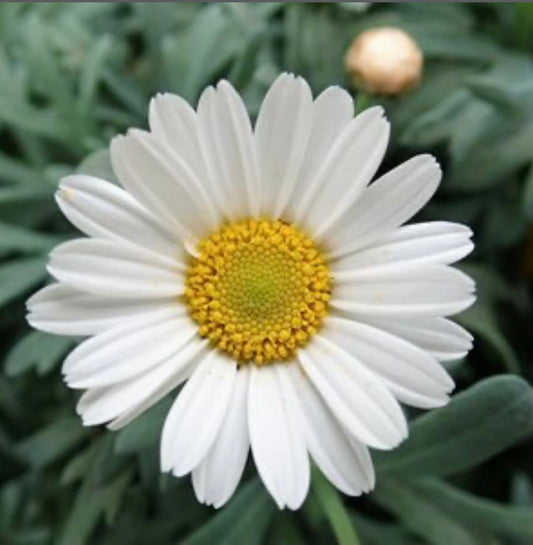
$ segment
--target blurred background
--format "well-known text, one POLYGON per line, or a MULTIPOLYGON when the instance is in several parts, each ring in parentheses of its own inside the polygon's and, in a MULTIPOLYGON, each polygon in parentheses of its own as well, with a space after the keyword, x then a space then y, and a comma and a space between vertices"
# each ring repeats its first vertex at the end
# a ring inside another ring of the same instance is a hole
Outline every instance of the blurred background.
POLYGON ((323 545, 529 545, 533 544, 533 396, 528 384, 533 374, 533 316, 531 284, 533 270, 533 4, 495 3, 450 4, 280 3, 236 4, 168 3, 17 3, 0 4, 0 377, 0 545, 323 545), (358 110, 375 103, 383 104, 393 125, 391 144, 383 167, 385 171, 418 152, 434 153, 444 168, 443 184, 420 218, 458 221, 474 228, 476 249, 463 266, 478 282, 479 302, 457 319, 475 335, 475 347, 468 359, 453 366, 459 393, 450 406, 420 418, 414 413, 410 440, 394 453, 377 455, 378 489, 366 498, 352 499, 339 496, 318 474, 303 509, 296 513, 278 512, 250 468, 233 501, 219 513, 196 503, 188 479, 165 478, 159 474, 158 440, 163 419, 172 398, 166 399, 119 433, 83 428, 74 410, 77 395, 61 383, 60 365, 73 340, 31 331, 25 321, 25 298, 48 280, 44 268, 49 250, 57 243, 75 235, 54 204, 53 194, 60 176, 77 171, 113 180, 107 149, 111 137, 131 126, 146 127, 148 99, 158 91, 176 92, 194 104, 203 88, 224 76, 242 92, 253 118, 268 86, 285 69, 305 76, 316 93, 335 83, 352 90, 358 110), (353 43, 364 31, 384 27, 404 30, 410 37, 403 62, 395 62, 404 42, 379 42, 379 54, 364 55, 353 43))

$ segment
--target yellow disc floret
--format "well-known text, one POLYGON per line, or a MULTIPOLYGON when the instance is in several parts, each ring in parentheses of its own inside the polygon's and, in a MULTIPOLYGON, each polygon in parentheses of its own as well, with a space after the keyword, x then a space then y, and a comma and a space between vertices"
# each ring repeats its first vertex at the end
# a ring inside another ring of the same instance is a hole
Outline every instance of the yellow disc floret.
POLYGON ((228 225, 199 243, 198 256, 189 264, 185 295, 193 318, 199 325, 199 334, 209 339, 220 349, 242 363, 252 362, 258 365, 291 359, 299 346, 303 346, 317 330, 326 314, 331 287, 331 281, 327 264, 322 254, 308 237, 293 226, 279 220, 246 220, 228 225))

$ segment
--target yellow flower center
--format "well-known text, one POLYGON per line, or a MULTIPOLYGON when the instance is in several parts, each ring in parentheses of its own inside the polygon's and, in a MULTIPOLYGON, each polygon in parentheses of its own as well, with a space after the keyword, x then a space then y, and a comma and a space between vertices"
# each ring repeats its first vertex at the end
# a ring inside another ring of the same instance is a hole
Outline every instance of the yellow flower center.
POLYGON ((185 294, 191 315, 199 326, 199 334, 211 340, 217 347, 242 363, 252 362, 258 365, 291 359, 299 347, 304 346, 319 327, 327 312, 327 303, 330 297, 331 279, 326 261, 311 239, 293 226, 278 220, 247 220, 230 224, 200 242, 198 258, 193 258, 188 268, 185 294))

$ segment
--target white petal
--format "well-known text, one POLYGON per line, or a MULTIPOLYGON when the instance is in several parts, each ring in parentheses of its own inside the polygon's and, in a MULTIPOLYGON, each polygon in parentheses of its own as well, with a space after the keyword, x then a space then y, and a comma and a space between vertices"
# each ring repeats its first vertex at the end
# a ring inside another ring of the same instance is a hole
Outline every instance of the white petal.
POLYGON ((126 189, 158 218, 177 234, 186 239, 193 237, 202 238, 211 232, 217 225, 217 217, 211 201, 204 188, 188 165, 177 154, 169 152, 168 147, 153 135, 143 131, 131 129, 126 136, 115 137, 111 144, 111 155, 113 167, 119 179, 126 189))
POLYGON ((397 401, 377 377, 351 355, 336 345, 317 334, 308 346, 299 352, 299 359, 307 374, 331 410, 345 428, 356 438, 363 443, 378 449, 390 449, 398 445, 407 435, 407 426, 405 418, 397 401))
POLYGON ((391 232, 410 218, 424 206, 437 189, 441 176, 441 170, 433 157, 429 155, 420 155, 407 161, 372 183, 363 193, 358 201, 335 226, 329 234, 327 242, 330 252, 330 257, 335 258, 352 252, 391 232))
POLYGON ((158 221, 128 193, 116 185, 94 177, 82 175, 72 175, 62 179, 56 197, 56 201, 64 214, 72 224, 89 236, 114 240, 123 240, 161 253, 165 255, 173 255, 179 252, 178 245, 173 235, 160 225, 158 221))
POLYGON ((45 287, 32 296, 27 303, 29 313, 27 317, 29 323, 35 328, 52 334, 63 335, 85 336, 94 335, 118 325, 137 321, 141 319, 155 319, 159 316, 165 316, 172 312, 177 316, 185 314, 184 304, 176 298, 144 299, 120 299, 109 297, 101 297, 81 292, 60 283, 56 283, 45 287))
POLYGON ((249 441, 247 421, 247 402, 249 382, 249 366, 243 366, 238 370, 235 383, 235 388, 225 417, 215 442, 205 457, 192 472, 192 481, 197 498, 201 502, 218 508, 225 504, 233 494, 238 485, 245 467, 249 449, 249 441))
POLYGON ((239 216, 247 207, 247 202, 245 197, 242 193, 232 192, 228 192, 226 187, 222 185, 219 180, 220 174, 217 169, 217 152, 215 138, 212 125, 213 121, 216 117, 218 98, 215 90, 212 86, 208 86, 202 93, 199 98, 197 112, 199 148, 206 171, 206 175, 205 184, 209 187, 211 196, 216 205, 219 215, 225 220, 233 220, 240 219, 239 216))
POLYGON ((290 221, 294 221, 295 211, 310 182, 318 171, 335 142, 337 138, 353 117, 354 113, 353 101, 349 93, 339 87, 329 87, 318 96, 313 105, 313 122, 306 152, 291 195, 286 205, 286 210, 283 215, 287 217, 290 221))
POLYGON ((183 293, 183 273, 185 265, 179 261, 148 250, 114 241, 95 239, 75 239, 62 244, 55 248, 51 255, 48 271, 58 280, 78 290, 103 296, 135 298, 173 296, 183 293))
POLYGON ((66 382, 73 388, 88 388, 105 386, 123 381, 140 374, 156 365, 173 354, 187 343, 196 333, 196 327, 188 316, 177 317, 169 316, 154 322, 143 320, 117 327, 90 338, 82 343, 69 354, 63 366, 66 382))
POLYGON ((228 218, 235 219, 258 215, 260 202, 259 178, 256 153, 250 119, 241 98, 228 81, 221 81, 215 89, 211 88, 202 95, 198 108, 198 116, 202 148, 207 161, 210 176, 222 210, 228 218))
POLYGON ((192 376, 186 383, 173 405, 166 419, 162 433, 161 452, 161 470, 165 472, 172 470, 175 476, 183 476, 197 466, 205 456, 214 442, 224 419, 233 393, 237 371, 235 362, 225 357, 219 351, 213 350, 200 364, 192 376))
POLYGON ((201 154, 198 130, 198 122, 196 113, 190 105, 182 98, 173 94, 166 93, 157 95, 150 101, 149 116, 149 121, 151 132, 174 153, 180 157, 194 173, 197 179, 209 193, 209 186, 205 185, 208 180, 206 168, 201 154))
POLYGON ((331 316, 327 319, 322 335, 348 352, 380 378, 393 394, 401 401, 410 405, 425 408, 442 406, 448 402, 448 394, 454 387, 453 381, 446 371, 431 355, 405 340, 401 338, 374 327, 351 320, 342 319, 331 316))
POLYGON ((445 222, 430 222, 409 225, 401 227, 384 237, 367 248, 337 259, 332 265, 337 279, 343 276, 348 277, 352 269, 359 270, 363 269, 374 272, 404 266, 410 266, 414 263, 425 264, 437 264, 448 265, 461 259, 473 250, 473 243, 469 240, 472 235, 471 229, 458 224, 445 222))
POLYGON ((472 347, 472 337, 467 331, 457 324, 444 318, 423 317, 406 319, 406 317, 392 318, 373 316, 360 316, 359 320, 389 332, 403 338, 429 353, 434 357, 441 361, 457 360, 465 356, 472 347))
POLYGON ((282 74, 274 82, 265 97, 256 122, 255 133, 262 189, 262 212, 278 218, 284 209, 294 187, 306 152, 313 120, 313 104, 311 91, 303 78, 295 77, 291 74, 282 74))
POLYGON ((160 388, 155 391, 143 401, 139 403, 129 410, 124 412, 119 416, 109 423, 107 427, 111 430, 117 430, 129 424, 140 415, 158 402, 193 374, 198 364, 198 362, 202 360, 209 349, 209 343, 205 341, 198 342, 198 339, 193 339, 176 356, 176 371, 172 378, 167 382, 161 384, 160 388), (181 362, 189 362, 183 364, 181 362), (177 370, 178 366, 181 370, 177 370))
POLYGON ((295 365, 291 365, 290 373, 297 392, 304 417, 304 426, 307 445, 311 456, 322 472, 339 490, 348 495, 356 496, 373 489, 375 482, 375 478, 372 462, 367 447, 347 434, 322 399, 301 368, 295 365))
POLYGON ((299 508, 305 499, 309 487, 310 471, 303 427, 303 420, 292 384, 283 363, 262 367, 252 366, 248 402, 248 416, 250 439, 253 456, 258 472, 265 486, 280 508, 288 507, 293 510, 299 508))
POLYGON ((297 210, 296 219, 307 227, 319 241, 328 231, 358 199, 374 175, 384 155, 388 141, 390 129, 389 123, 383 118, 383 108, 375 107, 367 110, 352 120, 338 137, 317 173, 303 194, 297 210))
POLYGON ((197 355, 205 347, 206 342, 195 338, 177 352, 151 369, 126 381, 108 386, 88 389, 81 397, 77 407, 77 411, 86 426, 97 425, 129 415, 134 411, 138 411, 141 407, 145 410, 154 404, 188 377, 190 372, 189 368, 197 355))
POLYGON ((334 297, 330 303, 333 307, 353 316, 359 314, 402 316, 428 316, 451 315, 462 311, 473 303, 474 283, 468 276, 458 270, 446 266, 435 265, 431 266, 416 266, 411 269, 402 268, 397 271, 366 274, 368 271, 352 271, 349 279, 336 279, 334 297))

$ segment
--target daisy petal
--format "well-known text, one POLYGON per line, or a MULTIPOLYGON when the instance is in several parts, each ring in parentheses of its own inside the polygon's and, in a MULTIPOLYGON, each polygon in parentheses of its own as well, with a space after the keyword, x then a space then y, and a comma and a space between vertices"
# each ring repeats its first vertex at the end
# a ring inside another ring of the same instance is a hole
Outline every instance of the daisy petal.
POLYGON ((389 123, 383 118, 383 110, 379 106, 367 110, 356 117, 348 124, 335 142, 316 175, 310 182, 301 198, 295 218, 305 224, 316 240, 321 240, 329 230, 358 199, 375 173, 384 155, 388 141, 390 129, 389 123))
POLYGON ((136 321, 140 319, 155 319, 159 316, 165 316, 172 312, 177 316, 184 315, 186 309, 179 301, 171 298, 153 299, 119 299, 111 297, 101 297, 81 292, 63 284, 57 283, 45 287, 31 297, 27 304, 28 312, 27 321, 36 329, 58 335, 88 336, 97 334, 118 325, 136 321))
POLYGON ((124 241, 142 246, 165 255, 175 255, 178 251, 177 244, 173 236, 145 209, 127 192, 113 184, 95 177, 80 175, 73 175, 62 178, 56 196, 56 200, 60 208, 69 221, 84 233, 93 237, 124 241))
POLYGON ((144 411, 158 401, 187 378, 190 373, 190 367, 195 357, 206 346, 206 342, 202 342, 198 339, 194 339, 179 351, 153 368, 137 376, 117 384, 89 389, 81 397, 76 408, 86 426, 97 425, 128 415, 142 407, 144 411))
POLYGON ((213 185, 216 189, 222 211, 229 218, 242 218, 258 214, 260 201, 259 178, 255 145, 250 120, 242 100, 230 83, 222 80, 215 89, 211 88, 201 96, 198 108, 198 117, 203 151, 206 156, 213 185))
POLYGON ((265 97, 256 122, 255 133, 262 189, 262 213, 278 217, 285 208, 295 184, 305 155, 312 125, 313 113, 313 104, 311 91, 304 79, 289 74, 282 74, 274 82, 265 97))
POLYGON ((311 456, 324 475, 340 490, 347 495, 357 496, 372 489, 375 483, 375 477, 372 462, 367 447, 348 435, 344 430, 301 369, 294 364, 290 368, 290 374, 297 392, 304 417, 304 426, 307 445, 311 456))
POLYGON ((197 115, 193 108, 182 98, 173 94, 166 93, 156 95, 150 103, 149 112, 149 123, 152 134, 185 162, 195 175, 196 179, 204 186, 206 191, 210 194, 210 186, 205 184, 209 181, 205 164, 201 153, 197 115))
POLYGON ((429 222, 404 226, 399 228, 367 248, 340 258, 333 265, 333 269, 337 278, 350 275, 350 270, 364 270, 377 272, 402 266, 410 266, 414 264, 437 264, 448 265, 461 259, 473 250, 473 243, 469 240, 472 235, 471 230, 459 224, 443 222, 429 222))
POLYGON ((199 344, 195 338, 176 355, 175 368, 176 372, 169 381, 161 384, 161 386, 148 397, 129 410, 124 412, 107 425, 108 429, 113 430, 118 430, 130 423, 143 413, 162 399, 167 395, 182 382, 188 379, 194 372, 198 364, 206 355, 209 348, 208 342, 202 341, 199 344))
POLYGON ((243 366, 238 370, 235 383, 235 388, 226 415, 214 444, 201 462, 192 472, 192 481, 197 498, 201 502, 218 508, 225 504, 232 495, 237 487, 245 467, 250 444, 249 442, 246 410, 249 381, 249 366, 243 366))
POLYGON ((310 478, 310 469, 303 428, 303 423, 293 386, 283 365, 270 365, 261 368, 256 366, 252 366, 248 402, 248 416, 250 439, 253 456, 258 471, 265 486, 280 508, 288 507, 293 510, 299 508, 303 502, 308 491, 310 478))
POLYGON ((354 105, 351 96, 344 90, 338 87, 329 87, 319 95, 313 104, 313 122, 306 152, 291 195, 286 204, 286 210, 282 212, 290 221, 294 221, 295 211, 302 195, 304 195, 311 180, 322 164, 338 136, 348 124, 354 115, 354 105))
POLYGON ((446 371, 431 355, 403 339, 374 327, 351 320, 329 317, 323 330, 323 336, 352 355, 379 378, 399 400, 410 405, 425 408, 443 406, 448 400, 448 394, 454 387, 453 381, 446 371))
POLYGON ((433 266, 417 266, 413 268, 367 274, 367 271, 351 271, 348 279, 342 278, 338 279, 331 306, 355 318, 358 313, 363 314, 387 316, 429 316, 450 315, 458 313, 470 306, 474 300, 474 283, 467 275, 451 267, 435 265, 433 266))
POLYGON ((48 270, 56 279, 75 289, 98 295, 113 297, 134 298, 174 296, 183 293, 183 276, 184 264, 178 261, 139 247, 129 246, 113 241, 94 239, 75 239, 59 245, 51 254, 48 270))
POLYGON ((111 155, 113 167, 119 179, 126 189, 157 217, 164 221, 168 228, 178 233, 185 239, 192 237, 200 239, 216 227, 217 216, 207 193, 193 172, 179 156, 173 153, 152 134, 132 128, 126 136, 115 137, 111 144, 111 155))
POLYGON ((63 366, 65 381, 73 388, 84 388, 100 387, 121 382, 152 368, 178 351, 196 334, 196 328, 188 316, 181 317, 167 316, 166 318, 155 321, 140 320, 136 322, 117 327, 90 338, 79 345, 69 354, 63 366))
POLYGON ((368 370, 352 356, 336 345, 317 334, 311 343, 297 355, 308 376, 321 395, 325 402, 344 427, 358 440, 372 447, 380 449, 390 449, 398 445, 407 435, 407 423, 398 402, 376 376, 368 370))
POLYGON ((163 429, 161 447, 161 466, 163 472, 172 471, 177 476, 182 476, 193 470, 206 455, 218 435, 221 425, 225 418, 230 401, 233 394, 237 371, 236 363, 223 356, 218 351, 212 351, 200 364, 177 397, 166 419, 163 429))
POLYGON ((403 316, 399 319, 374 316, 362 316, 361 320, 376 327, 403 338, 427 352, 440 361, 456 360, 465 356, 472 347, 472 337, 467 331, 457 324, 444 318, 425 317, 408 319, 403 316))
POLYGON ((375 181, 364 191, 359 200, 344 216, 331 231, 327 240, 331 259, 348 254, 366 246, 371 242, 388 234, 408 220, 425 205, 437 189, 441 176, 441 169, 431 155, 420 155, 407 161, 375 181))

